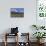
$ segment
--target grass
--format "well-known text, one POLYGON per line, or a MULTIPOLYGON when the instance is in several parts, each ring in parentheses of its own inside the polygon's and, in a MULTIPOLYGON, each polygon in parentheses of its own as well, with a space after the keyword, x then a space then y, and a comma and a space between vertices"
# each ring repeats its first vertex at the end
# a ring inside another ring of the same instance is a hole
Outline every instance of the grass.
POLYGON ((11 12, 11 17, 24 17, 24 13, 19 13, 11 12))

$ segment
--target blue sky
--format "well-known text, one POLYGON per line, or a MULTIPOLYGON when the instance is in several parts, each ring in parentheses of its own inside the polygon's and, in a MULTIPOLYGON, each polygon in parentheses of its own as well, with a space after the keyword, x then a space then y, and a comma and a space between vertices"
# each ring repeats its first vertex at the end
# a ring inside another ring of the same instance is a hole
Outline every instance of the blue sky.
POLYGON ((24 8, 11 8, 11 11, 15 12, 19 12, 24 13, 24 8))

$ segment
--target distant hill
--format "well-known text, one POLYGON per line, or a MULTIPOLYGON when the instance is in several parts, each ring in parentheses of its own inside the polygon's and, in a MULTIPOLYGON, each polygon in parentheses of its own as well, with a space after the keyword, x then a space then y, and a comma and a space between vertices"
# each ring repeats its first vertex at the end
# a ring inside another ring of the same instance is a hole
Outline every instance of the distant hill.
POLYGON ((22 12, 11 12, 11 14, 25 14, 22 12))

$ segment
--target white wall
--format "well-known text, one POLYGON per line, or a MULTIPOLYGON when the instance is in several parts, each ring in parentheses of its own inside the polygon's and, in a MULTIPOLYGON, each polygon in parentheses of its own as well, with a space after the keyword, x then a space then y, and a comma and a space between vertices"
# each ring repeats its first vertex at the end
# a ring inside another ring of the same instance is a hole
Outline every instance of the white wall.
POLYGON ((36 24, 36 0, 0 0, 0 34, 4 33, 7 29, 8 31, 8 28, 14 27, 18 26, 19 27, 19 31, 22 32, 30 32, 31 36, 32 35, 32 31, 30 27, 32 24, 36 24), (11 18, 10 15, 10 8, 17 8, 20 7, 24 8, 24 18, 11 18))

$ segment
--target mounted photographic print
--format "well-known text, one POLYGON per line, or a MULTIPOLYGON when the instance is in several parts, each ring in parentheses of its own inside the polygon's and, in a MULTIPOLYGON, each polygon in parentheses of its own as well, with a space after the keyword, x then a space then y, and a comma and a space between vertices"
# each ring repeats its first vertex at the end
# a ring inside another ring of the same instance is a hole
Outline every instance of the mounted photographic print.
POLYGON ((40 26, 40 25, 43 26, 41 25, 45 26, 46 24, 46 0, 37 0, 36 3, 36 11, 37 9, 36 14, 36 24, 40 26))
POLYGON ((24 17, 24 8, 12 8, 10 9, 11 15, 11 17, 24 17))

